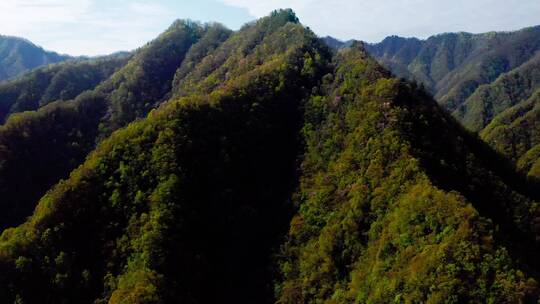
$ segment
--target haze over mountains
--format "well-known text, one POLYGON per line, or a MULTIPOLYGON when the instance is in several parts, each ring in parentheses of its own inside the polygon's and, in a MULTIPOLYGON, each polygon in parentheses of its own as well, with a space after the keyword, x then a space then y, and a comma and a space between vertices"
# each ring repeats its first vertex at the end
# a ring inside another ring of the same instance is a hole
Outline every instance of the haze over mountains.
POLYGON ((0 35, 0 81, 15 77, 25 72, 40 66, 63 61, 71 58, 65 55, 60 55, 56 53, 46 51, 25 39, 0 35))
POLYGON ((391 37, 375 45, 319 38, 289 10, 278 10, 233 32, 221 25, 179 20, 153 41, 132 53, 46 65, 0 85, 0 276, 0 299, 7 303, 437 303, 537 303, 540 298, 540 216, 538 114, 538 55, 540 28, 507 33, 437 35, 424 41, 391 37))

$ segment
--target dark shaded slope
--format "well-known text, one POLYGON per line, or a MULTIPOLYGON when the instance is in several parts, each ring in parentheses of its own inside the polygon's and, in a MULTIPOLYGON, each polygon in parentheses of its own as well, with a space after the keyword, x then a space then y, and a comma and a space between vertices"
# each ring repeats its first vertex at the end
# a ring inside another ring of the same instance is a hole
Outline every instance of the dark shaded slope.
MULTIPOLYGON (((144 117, 152 108, 158 105, 169 92, 175 72, 189 49, 205 31, 205 27, 189 21, 178 21, 159 37, 135 53, 125 65, 88 94, 83 94, 72 100, 57 102, 33 112, 25 113, 12 122, 8 121, 4 128, 0 128, 0 145, 4 151, 0 159, 0 208, 2 212, 0 229, 22 223, 25 217, 30 215, 40 197, 44 195, 46 190, 63 178, 67 177, 71 171, 81 164, 88 153, 95 147, 95 143, 117 128, 126 124, 131 120, 144 117), (87 109, 91 103, 91 111, 77 110, 72 109, 87 109), (22 196, 19 191, 23 186, 26 190, 22 196), (17 168, 24 164, 24 169, 17 168), (66 116, 70 118, 63 121, 66 116)), ((48 92, 55 96, 62 94, 56 88, 68 89, 70 84, 76 85, 80 79, 80 86, 88 86, 94 81, 85 77, 86 72, 92 74, 93 67, 101 67, 109 61, 101 62, 96 65, 75 65, 75 71, 71 70, 71 65, 62 65, 57 67, 65 67, 48 81, 48 77, 40 77, 42 71, 38 71, 36 77, 22 78, 22 87, 18 87, 20 95, 19 99, 32 104, 37 103, 39 99, 27 98, 28 94, 45 98, 48 92), (68 79, 68 86, 56 86, 55 76, 59 76, 62 83, 64 72, 75 72, 76 77, 68 79), (34 92, 35 87, 40 89, 34 92)))
MULTIPOLYGON (((0 295, 9 301, 19 300, 28 303, 214 303, 218 301, 241 303, 271 302, 272 286, 271 256, 287 223, 289 207, 286 203, 295 184, 297 158, 300 152, 301 103, 325 72, 330 54, 314 35, 298 24, 289 22, 295 15, 289 11, 280 11, 242 30, 235 39, 249 39, 254 28, 270 24, 272 28, 261 37, 263 45, 276 37, 290 37, 275 48, 247 66, 227 66, 232 75, 210 94, 192 94, 164 105, 144 120, 131 124, 103 142, 84 164, 43 198, 31 219, 20 227, 5 231, 0 242, 0 295)), ((258 49, 253 47, 245 57, 254 56, 258 49)))
MULTIPOLYGON (((331 51, 312 33, 300 25, 293 11, 282 9, 233 33, 219 27, 192 30, 177 37, 197 37, 174 71, 159 65, 154 72, 147 63, 177 61, 150 57, 150 53, 128 65, 99 88, 100 94, 84 94, 108 113, 100 118, 102 129, 92 122, 91 129, 104 135, 146 112, 170 96, 174 97, 147 116, 113 133, 64 181, 53 187, 40 201, 32 217, 21 226, 5 230, 0 239, 0 298, 10 302, 37 303, 274 303, 272 281, 279 303, 333 303, 450 302, 536 303, 539 297, 538 264, 540 225, 536 189, 516 174, 507 162, 476 137, 467 132, 421 88, 394 77, 369 56, 359 43, 341 51, 330 64, 331 51), (155 75, 165 75, 171 82, 151 89, 155 75), (271 259, 280 245, 279 266, 271 259), (130 94, 139 85, 147 89, 130 94)), ((51 113, 65 102, 44 107, 51 113)), ((81 100, 67 104, 77 111, 81 100)), ((156 46, 157 54, 168 53, 156 46)))
POLYGON ((61 102, 49 104, 36 112, 27 112, 13 115, 4 126, 0 126, 0 229, 18 225, 22 223, 31 213, 40 197, 62 178, 66 178, 72 170, 78 166, 95 145, 95 139, 98 134, 98 125, 104 113, 103 96, 92 93, 84 93, 72 102, 61 102))

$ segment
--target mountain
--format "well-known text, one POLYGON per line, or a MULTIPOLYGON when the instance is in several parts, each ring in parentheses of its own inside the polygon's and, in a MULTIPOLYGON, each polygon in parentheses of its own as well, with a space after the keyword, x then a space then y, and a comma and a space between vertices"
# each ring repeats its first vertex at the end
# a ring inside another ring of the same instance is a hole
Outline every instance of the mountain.
POLYGON ((382 64, 398 76, 422 83, 435 97, 440 103, 471 131, 479 132, 482 138, 498 151, 514 161, 519 169, 531 177, 536 177, 530 171, 534 163, 539 159, 536 146, 538 140, 534 126, 537 124, 534 108, 537 98, 533 96, 540 88, 540 27, 536 26, 513 32, 494 32, 482 34, 452 33, 437 35, 424 40, 391 36, 376 44, 366 44, 366 49, 382 64), (520 159, 526 155, 526 159, 520 159))
POLYGON ((344 47, 346 43, 335 38, 330 36, 327 36, 322 38, 322 40, 330 47, 334 49, 339 49, 344 47))
POLYGON ((99 84, 110 77, 114 72, 125 64, 129 56, 121 54, 117 55, 93 59, 72 60, 36 69, 16 79, 0 83, 0 122, 4 122, 12 114, 27 111, 33 111, 55 101, 65 101, 72 100, 86 90, 92 90, 99 84))
POLYGON ((513 106, 507 109, 497 116, 480 134, 482 138, 500 152, 516 162, 519 169, 529 176, 532 177, 540 178, 539 172, 534 167, 534 163, 540 160, 540 156, 537 151, 540 147, 540 90, 538 90, 528 98, 513 106))
POLYGON ((98 126, 105 112, 104 95, 97 92, 85 92, 92 90, 126 63, 127 59, 123 54, 95 59, 70 61, 39 68, 16 79, 0 84, 0 121, 7 120, 0 128, 0 205, 4 214, 0 219, 0 229, 21 224, 34 208, 37 200, 52 186, 62 178, 66 178, 72 170, 79 166, 86 156, 95 146, 95 140, 99 134, 98 126))
POLYGON ((480 136, 502 154, 516 162, 518 169, 532 178, 539 178, 540 174, 533 164, 540 159, 537 146, 540 142, 538 126, 540 122, 538 111, 540 88, 540 56, 536 55, 524 64, 513 70, 500 76, 492 83, 480 87, 467 101, 456 115, 470 129, 480 132, 480 136))
POLYGON ((19 38, 0 35, 0 82, 7 79, 15 77, 28 71, 40 66, 56 63, 70 59, 70 57, 65 55, 60 55, 56 53, 46 51, 27 40, 19 38))
POLYGON ((466 132, 428 95, 416 86, 393 77, 357 46, 340 52, 335 59, 335 71, 322 88, 308 103, 304 132, 307 144, 299 190, 295 196, 299 211, 291 221, 289 235, 280 255, 283 280, 278 285, 279 303, 363 303, 424 302, 433 303, 502 302, 537 301, 538 291, 533 279, 537 270, 539 212, 533 199, 539 197, 523 187, 518 176, 505 168, 503 160, 478 139, 466 132), (511 239, 519 235, 522 239, 511 239))
MULTIPOLYGON (((33 167, 50 160, 55 154, 91 151, 77 168, 37 199, 34 212, 22 225, 4 230, 0 238, 0 298, 9 303, 327 303, 450 302, 537 303, 540 297, 539 273, 540 217, 538 184, 515 172, 511 163, 463 127, 420 86, 395 77, 368 54, 361 42, 335 52, 301 23, 291 10, 278 10, 233 32, 217 24, 204 25, 178 20, 166 32, 140 50, 106 80, 72 100, 53 102, 33 111, 10 115, 3 128, 12 128, 23 144, 10 155, 23 155, 29 163, 41 148, 52 146, 56 152, 28 165, 27 181, 39 184, 50 172, 33 167)), ((0 155, 2 166, 9 163, 0 155)))
POLYGON ((0 101, 10 109, 7 114, 21 110, 34 110, 11 115, 0 130, 0 205, 5 215, 0 219, 0 229, 21 224, 31 213, 40 197, 52 186, 64 178, 82 163, 89 152, 95 148, 96 143, 106 138, 113 131, 146 114, 165 99, 170 92, 175 73, 189 49, 210 27, 188 21, 178 21, 160 36, 128 57, 122 55, 73 63, 65 63, 36 71, 16 80, 6 83, 0 91, 5 93, 0 101))
POLYGON ((365 48, 384 66, 397 75, 412 80, 416 80, 415 76, 432 87, 434 82, 428 79, 421 78, 421 75, 415 75, 413 71, 409 71, 409 64, 411 64, 419 54, 424 44, 421 40, 414 38, 404 38, 396 36, 392 36, 385 38, 380 44, 365 44, 365 48))
POLYGON ((494 82, 480 86, 467 100, 456 113, 457 118, 463 122, 465 126, 474 131, 481 131, 499 114, 511 107, 522 102, 531 97, 534 92, 540 88, 540 53, 539 53, 517 68, 507 73, 501 74, 494 82))
POLYGON ((399 76, 408 77, 424 84, 435 96, 438 101, 450 111, 458 110, 466 101, 481 85, 493 82, 502 74, 518 67, 532 58, 540 49, 540 26, 527 28, 513 32, 493 32, 481 34, 459 33, 450 33, 433 36, 425 40, 409 39, 393 36, 386 38, 380 43, 366 45, 366 49, 386 66, 399 76))
POLYGON ((4 299, 28 302, 108 302, 112 303, 185 302, 209 302, 224 298, 243 303, 266 302, 271 298, 270 264, 272 248, 287 221, 287 199, 294 186, 295 166, 299 153, 300 103, 325 73, 330 54, 313 34, 302 27, 290 11, 282 11, 261 20, 234 34, 197 64, 188 77, 200 79, 201 93, 191 93, 168 102, 144 120, 131 124, 100 144, 83 165, 45 196, 29 221, 18 228, 4 231, 0 252, 2 273, 0 293, 4 299), (20 272, 16 260, 33 274, 20 272), (215 63, 220 64, 214 70, 206 71, 215 63), (211 94, 203 93, 212 83, 211 94), (91 231, 84 239, 76 236, 91 231), (19 238, 20 233, 36 236, 19 238))

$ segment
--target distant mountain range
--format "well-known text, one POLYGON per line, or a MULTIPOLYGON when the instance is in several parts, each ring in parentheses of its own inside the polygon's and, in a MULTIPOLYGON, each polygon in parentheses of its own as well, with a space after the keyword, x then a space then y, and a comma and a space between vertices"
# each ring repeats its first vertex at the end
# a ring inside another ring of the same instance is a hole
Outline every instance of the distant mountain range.
POLYGON ((538 130, 538 27, 511 33, 445 34, 422 40, 391 37, 375 45, 319 37, 303 25, 292 10, 278 10, 233 32, 220 24, 178 20, 154 40, 132 53, 74 60, 41 67, 0 84, 0 268, 0 301, 7 303, 167 304, 172 303, 538 303, 540 297, 540 202, 538 130), (455 117, 467 123, 468 130, 455 117))
POLYGON ((67 60, 73 58, 66 55, 61 55, 54 52, 46 51, 42 48, 25 39, 14 37, 0 35, 0 81, 15 77, 21 74, 37 67, 67 60))

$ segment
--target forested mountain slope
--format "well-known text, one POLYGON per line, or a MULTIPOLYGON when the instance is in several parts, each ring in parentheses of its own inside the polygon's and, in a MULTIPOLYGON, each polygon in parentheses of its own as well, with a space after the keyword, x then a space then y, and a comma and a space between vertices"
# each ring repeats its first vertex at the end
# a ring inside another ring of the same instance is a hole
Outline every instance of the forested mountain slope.
POLYGON ((48 52, 37 46, 27 40, 19 38, 0 35, 0 82, 7 79, 12 78, 37 67, 63 61, 70 59, 70 57, 52 52, 48 52))
POLYGON ((538 158, 538 148, 534 149, 538 141, 536 133, 537 117, 534 110, 537 99, 534 95, 540 88, 540 27, 533 27, 514 32, 508 32, 477 34, 459 33, 443 34, 420 40, 413 38, 389 37, 377 44, 366 44, 366 49, 380 62, 398 76, 418 81, 431 91, 439 102, 470 130, 480 133, 483 139, 516 163, 519 169, 533 177, 529 172, 538 158))
POLYGON ((482 138, 500 152, 516 162, 519 170, 531 177, 536 178, 540 178, 539 164, 534 165, 540 161, 540 92, 540 88, 528 98, 502 112, 484 129, 480 133, 482 138))
POLYGON ((327 45, 333 49, 339 49, 349 47, 356 41, 354 40, 342 41, 330 36, 326 36, 326 37, 321 38, 327 45))
MULTIPOLYGON (((99 142, 83 163, 41 198, 32 216, 20 226, 5 230, 0 238, 0 298, 9 303, 332 303, 449 302, 537 303, 540 296, 540 267, 538 263, 540 226, 537 186, 515 172, 509 162, 461 126, 419 86, 397 78, 371 58, 359 42, 335 53, 299 21, 291 10, 281 10, 232 32, 218 25, 203 26, 190 22, 177 22, 166 33, 134 55, 128 63, 91 92, 86 92, 71 101, 54 102, 34 112, 12 115, 3 129, 32 126, 23 132, 12 131, 36 149, 61 138, 57 153, 73 155, 99 142), (62 137, 56 136, 71 129, 58 127, 66 121, 75 126, 62 137)), ((15 150, 30 151, 29 145, 15 150)))
POLYGON ((479 131, 482 138, 497 150, 516 162, 519 169, 531 177, 540 177, 540 173, 534 164, 540 159, 537 146, 540 142, 539 130, 540 118, 538 110, 540 87, 540 53, 516 69, 502 75, 493 83, 482 86, 468 99, 463 108, 457 115, 469 129, 479 131))
MULTIPOLYGON (((144 117, 151 110, 165 100, 171 90, 175 74, 180 67, 191 48, 210 31, 217 27, 219 31, 228 31, 218 24, 212 25, 204 25, 187 20, 178 20, 166 31, 153 41, 141 49, 123 68, 102 84, 95 90, 106 95, 107 105, 107 114, 103 119, 100 126, 102 135, 105 136, 117 129, 124 126, 135 119, 144 117)), ((216 38, 223 39, 221 36, 216 38)))
POLYGON ((533 303, 538 299, 538 263, 537 258, 540 217, 537 203, 528 197, 537 197, 516 174, 504 168, 504 161, 479 140, 467 133, 423 91, 412 85, 392 77, 362 50, 354 47, 340 52, 335 61, 336 71, 308 104, 303 132, 306 137, 307 149, 302 167, 301 187, 295 197, 300 212, 291 220, 289 236, 281 255, 282 282, 278 284, 279 303, 371 303, 416 302, 439 303, 496 302, 515 303, 521 301, 533 303))
MULTIPOLYGON (((31 219, 20 227, 4 232, 0 246, 1 298, 28 303, 208 303, 225 300, 240 303, 272 302, 271 255, 287 225, 290 207, 286 204, 295 185, 296 161, 300 153, 301 103, 326 72, 330 53, 314 35, 299 25, 291 12, 285 11, 263 19, 232 35, 230 41, 243 41, 247 43, 225 43, 212 53, 236 53, 243 66, 223 62, 216 70, 225 71, 223 81, 208 94, 192 92, 189 96, 171 101, 145 119, 117 132, 98 146, 85 163, 43 198, 31 219)), ((202 75, 207 61, 203 59, 191 75, 202 75)), ((201 83, 209 83, 216 75, 201 76, 201 83)))
POLYGON ((474 131, 480 131, 486 127, 496 116, 511 107, 525 101, 531 97, 536 91, 540 90, 540 51, 539 53, 517 68, 500 76, 492 83, 480 86, 467 100, 455 114, 458 119, 468 128, 474 131))
POLYGON ((0 84, 0 122, 4 123, 7 118, 12 114, 27 111, 34 111, 54 101, 65 101, 72 100, 86 90, 93 90, 96 86, 109 77, 127 62, 127 55, 111 55, 111 56, 93 59, 83 59, 60 63, 37 69, 13 80, 4 82, 0 84))
POLYGON ((22 223, 25 217, 29 216, 39 198, 53 185, 82 163, 87 154, 94 149, 96 142, 105 138, 113 131, 135 119, 144 117, 150 110, 165 100, 171 89, 175 73, 189 50, 209 28, 222 26, 216 25, 203 25, 189 21, 178 21, 165 32, 153 41, 135 52, 126 63, 126 59, 113 57, 106 59, 75 64, 67 63, 37 71, 5 85, 6 99, 2 101, 8 104, 13 103, 10 109, 26 106, 36 110, 13 115, 0 129, 0 204, 4 214, 0 219, 0 229, 22 223), (68 90, 66 97, 78 96, 72 100, 60 100, 43 107, 41 105, 57 98, 62 99, 62 90, 68 90), (107 72, 114 72, 105 80, 99 81, 107 72), (91 89, 91 91, 80 94, 82 89, 91 89), (74 73, 76 77, 63 78, 74 73))

